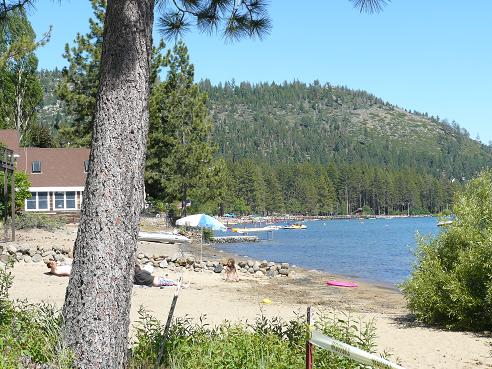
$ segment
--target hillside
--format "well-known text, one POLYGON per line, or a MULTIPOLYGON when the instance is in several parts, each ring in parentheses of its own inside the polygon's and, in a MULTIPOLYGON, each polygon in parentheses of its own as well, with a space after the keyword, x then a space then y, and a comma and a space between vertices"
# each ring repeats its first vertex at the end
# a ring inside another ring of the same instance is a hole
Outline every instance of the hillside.
POLYGON ((491 148, 469 138, 468 133, 455 123, 451 125, 436 118, 415 112, 411 113, 388 103, 366 92, 316 83, 308 85, 298 82, 279 84, 264 84, 252 85, 246 82, 236 86, 232 83, 212 87, 209 81, 202 81, 201 88, 209 93, 209 103, 214 122, 213 140, 218 144, 222 155, 229 159, 248 158, 274 163, 285 162, 305 162, 326 163, 332 160, 339 162, 362 162, 372 165, 390 166, 396 169, 407 167, 412 167, 430 172, 437 176, 468 178, 484 167, 492 163, 491 148))
MULTIPOLYGON (((346 88, 316 83, 306 84, 298 82, 275 84, 262 83, 255 85, 246 82, 236 85, 232 82, 212 86, 209 80, 200 82, 201 88, 208 93, 210 111, 214 121, 213 140, 218 146, 220 154, 229 160, 250 159, 272 164, 309 162, 323 164, 333 161, 337 163, 363 163, 373 166, 388 166, 395 169, 414 168, 444 178, 469 178, 482 169, 492 165, 492 148, 471 139, 467 132, 454 123, 450 123, 420 113, 407 111, 384 101, 364 91, 356 91, 346 88)), ((61 71, 40 71, 40 77, 45 93, 43 104, 38 113, 40 122, 56 129, 59 124, 68 121, 64 105, 56 98, 55 89, 61 77, 61 71)))

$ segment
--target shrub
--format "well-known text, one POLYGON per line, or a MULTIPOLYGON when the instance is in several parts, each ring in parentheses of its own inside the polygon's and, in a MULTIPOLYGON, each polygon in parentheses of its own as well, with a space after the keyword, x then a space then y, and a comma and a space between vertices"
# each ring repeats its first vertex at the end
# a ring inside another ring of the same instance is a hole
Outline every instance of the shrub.
MULTIPOLYGON (((276 369, 301 368, 305 366, 305 344, 308 330, 302 315, 290 321, 284 321, 279 318, 268 319, 261 315, 251 324, 233 324, 226 322, 218 326, 212 327, 205 323, 203 319, 196 321, 188 318, 176 319, 170 330, 168 338, 164 341, 162 325, 141 308, 139 322, 136 329, 138 342, 134 347, 130 368, 153 368, 158 355, 160 344, 164 347, 161 367, 172 369, 192 368, 197 369, 222 368, 253 369, 263 368, 276 369)), ((317 328, 335 338, 369 351, 374 350, 374 327, 372 323, 364 324, 354 321, 348 316, 342 316, 320 314, 317 320, 317 328)), ((321 349, 315 351, 316 368, 324 369, 359 368, 359 364, 321 349)))
POLYGON ((52 305, 44 304, 32 305, 22 301, 15 303, 8 299, 8 290, 13 282, 8 265, 0 269, 0 369, 12 369, 34 367, 38 364, 48 364, 48 368, 71 368, 71 357, 67 350, 63 349, 60 339, 61 316, 52 305))
POLYGON ((16 217, 16 225, 15 223, 17 229, 44 229, 49 231, 53 231, 61 228, 66 224, 65 220, 59 217, 43 214, 38 214, 25 212, 20 214, 16 217))
POLYGON ((416 263, 409 279, 401 285, 409 307, 416 317, 425 323, 443 325, 449 328, 471 330, 492 330, 492 171, 486 171, 468 183, 464 190, 456 195, 454 210, 456 221, 434 239, 420 237, 416 254, 416 263))

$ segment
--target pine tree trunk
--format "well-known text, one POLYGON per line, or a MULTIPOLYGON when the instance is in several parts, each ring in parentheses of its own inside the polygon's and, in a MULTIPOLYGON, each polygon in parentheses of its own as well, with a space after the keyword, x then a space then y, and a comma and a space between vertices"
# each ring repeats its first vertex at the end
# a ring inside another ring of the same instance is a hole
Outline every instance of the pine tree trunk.
POLYGON ((84 194, 82 215, 74 250, 74 262, 63 309, 64 321, 64 341, 75 353, 75 368, 125 368, 128 335, 131 295, 139 217, 143 204, 143 176, 148 126, 148 106, 154 0, 108 0, 100 74, 100 84, 97 102, 88 177, 84 194))

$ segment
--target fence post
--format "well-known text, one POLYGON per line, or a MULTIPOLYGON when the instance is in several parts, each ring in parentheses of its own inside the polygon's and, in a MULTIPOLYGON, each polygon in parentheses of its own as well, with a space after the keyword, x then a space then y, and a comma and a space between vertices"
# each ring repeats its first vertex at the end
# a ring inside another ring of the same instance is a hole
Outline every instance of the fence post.
POLYGON ((313 347, 310 341, 311 331, 312 318, 311 313, 311 308, 309 305, 307 308, 307 314, 306 318, 308 327, 308 336, 306 342, 306 369, 312 369, 313 367, 313 347))

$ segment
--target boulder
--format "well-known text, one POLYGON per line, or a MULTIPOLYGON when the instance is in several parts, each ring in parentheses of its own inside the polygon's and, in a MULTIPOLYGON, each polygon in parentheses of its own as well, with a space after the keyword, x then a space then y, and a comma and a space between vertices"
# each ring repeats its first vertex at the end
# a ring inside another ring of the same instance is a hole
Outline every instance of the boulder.
POLYGON ((48 257, 56 254, 55 253, 53 250, 48 250, 50 251, 44 251, 42 254, 43 257, 48 257))
POLYGON ((0 258, 0 262, 4 263, 2 264, 7 264, 9 262, 10 258, 10 256, 8 255, 1 255, 0 258))
POLYGON ((268 264, 266 260, 264 260, 260 263, 259 267, 260 265, 260 268, 265 268, 269 265, 268 264))
POLYGON ((254 265, 254 261, 252 260, 248 260, 247 263, 248 267, 253 267, 254 265))
POLYGON ((271 278, 276 277, 274 276, 278 275, 278 271, 275 269, 271 269, 267 271, 266 275, 271 278))
POLYGON ((239 260, 238 265, 240 268, 243 268, 248 264, 244 261, 240 261, 239 260))
POLYGON ((18 245, 17 250, 18 248, 18 251, 24 254, 28 253, 28 252, 31 247, 27 245, 18 245))
POLYGON ((165 260, 164 260, 160 262, 159 265, 160 268, 164 268, 163 269, 168 267, 168 262, 165 260))
POLYGON ((249 269, 248 267, 248 271, 251 275, 252 274, 255 272, 253 268, 254 267, 250 267, 249 269))
POLYGON ((289 270, 284 268, 282 269, 280 269, 279 274, 281 275, 288 276, 289 274, 289 270))
POLYGON ((281 269, 288 269, 289 267, 289 263, 281 263, 281 269))
POLYGON ((222 264, 218 263, 220 264, 217 264, 214 268, 214 272, 216 273, 220 273, 222 272, 224 268, 223 268, 222 264))
POLYGON ((259 270, 255 272, 254 275, 256 278, 263 277, 264 275, 262 271, 260 270, 259 270))
POLYGON ((16 254, 18 250, 16 246, 17 245, 12 244, 8 244, 6 247, 7 252, 11 254, 16 254))
POLYGON ((138 253, 137 256, 138 259, 143 259, 145 255, 142 253, 138 253))
MULTIPOLYGON (((65 257, 61 254, 55 254, 54 257, 57 262, 60 262, 65 261, 65 257)), ((33 260, 34 262, 34 257, 33 260)))
POLYGON ((37 248, 33 247, 32 247, 28 250, 27 254, 32 257, 33 256, 38 252, 37 248))
POLYGON ((275 262, 268 262, 267 265, 268 268, 271 268, 275 266, 276 265, 275 262))
POLYGON ((32 256, 32 262, 38 263, 43 261, 43 259, 41 255, 41 254, 38 253, 32 256))
POLYGON ((23 258, 23 261, 26 263, 31 263, 32 260, 30 256, 29 255, 25 255, 23 258))
POLYGON ((181 257, 179 258, 175 261, 176 266, 177 265, 182 266, 186 266, 187 264, 187 259, 183 257, 181 257))

